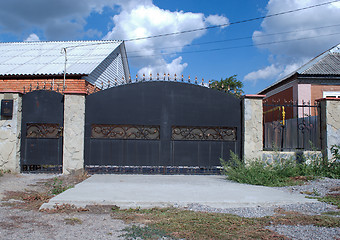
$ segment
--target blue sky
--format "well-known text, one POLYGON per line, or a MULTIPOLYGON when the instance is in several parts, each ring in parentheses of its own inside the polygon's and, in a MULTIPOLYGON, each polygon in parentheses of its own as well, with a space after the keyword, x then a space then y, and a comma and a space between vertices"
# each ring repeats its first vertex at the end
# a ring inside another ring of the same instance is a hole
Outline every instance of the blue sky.
MULTIPOLYGON (((236 74, 239 80, 243 81, 245 94, 254 94, 293 71, 312 58, 324 51, 340 43, 340 1, 326 5, 284 15, 223 27, 165 37, 126 42, 131 75, 146 73, 167 73, 195 77, 207 80, 218 80, 236 74)), ((163 34, 229 23, 301 8, 331 1, 331 0, 225 0, 196 1, 192 0, 86 0, 13 0, 2 2, 0 13, 0 42, 25 41, 83 40, 94 40, 107 39, 122 40, 163 34)))

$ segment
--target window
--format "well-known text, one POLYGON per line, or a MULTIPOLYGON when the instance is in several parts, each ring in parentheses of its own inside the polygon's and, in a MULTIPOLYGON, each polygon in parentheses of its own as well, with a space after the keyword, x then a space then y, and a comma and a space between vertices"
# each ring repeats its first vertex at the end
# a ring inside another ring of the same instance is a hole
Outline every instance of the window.
POLYGON ((336 98, 340 98, 340 92, 336 92, 324 91, 323 94, 323 98, 329 97, 336 98))

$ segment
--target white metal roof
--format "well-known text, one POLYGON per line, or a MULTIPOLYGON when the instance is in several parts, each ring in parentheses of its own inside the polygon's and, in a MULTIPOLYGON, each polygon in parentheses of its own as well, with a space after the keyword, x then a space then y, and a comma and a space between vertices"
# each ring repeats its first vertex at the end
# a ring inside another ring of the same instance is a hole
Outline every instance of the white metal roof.
POLYGON ((65 55, 62 49, 67 48, 67 64, 66 73, 71 74, 88 75, 118 47, 123 41, 59 41, 57 42, 22 42, 0 43, 0 75, 60 75, 64 73, 65 55))

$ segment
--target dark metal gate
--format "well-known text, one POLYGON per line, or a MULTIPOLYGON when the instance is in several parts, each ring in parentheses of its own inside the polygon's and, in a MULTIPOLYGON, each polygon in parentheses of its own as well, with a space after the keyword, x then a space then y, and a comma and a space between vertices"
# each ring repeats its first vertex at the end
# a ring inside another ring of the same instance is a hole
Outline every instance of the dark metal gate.
POLYGON ((95 93, 86 97, 85 138, 85 167, 90 171, 97 169, 102 172, 107 171, 132 172, 139 173, 143 172, 176 173, 207 171, 220 166, 220 158, 229 159, 230 149, 241 156, 241 102, 239 98, 219 91, 196 85, 176 82, 155 82, 135 83, 112 88, 95 93))
POLYGON ((41 90, 37 90, 23 95, 22 102, 22 126, 21 157, 21 170, 24 172, 28 171, 31 172, 52 171, 57 172, 61 172, 62 168, 62 156, 63 140, 62 136, 63 128, 64 104, 64 98, 62 94, 55 92, 41 90))

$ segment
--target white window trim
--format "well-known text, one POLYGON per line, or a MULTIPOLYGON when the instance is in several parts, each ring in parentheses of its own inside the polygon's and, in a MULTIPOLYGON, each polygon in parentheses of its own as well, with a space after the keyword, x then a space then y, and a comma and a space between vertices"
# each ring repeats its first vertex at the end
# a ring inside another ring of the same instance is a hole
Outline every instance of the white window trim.
POLYGON ((333 97, 340 98, 340 91, 323 91, 323 98, 329 97, 333 97))

